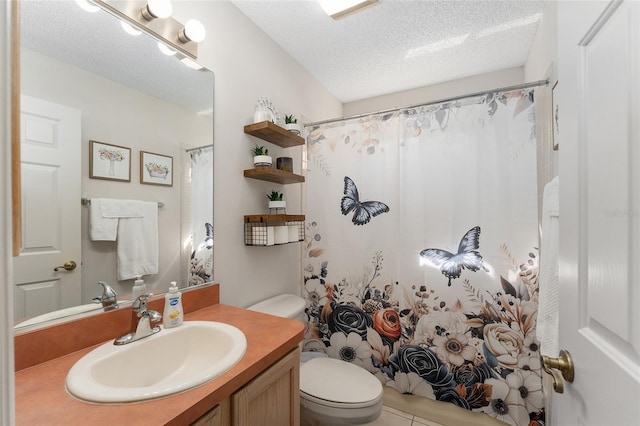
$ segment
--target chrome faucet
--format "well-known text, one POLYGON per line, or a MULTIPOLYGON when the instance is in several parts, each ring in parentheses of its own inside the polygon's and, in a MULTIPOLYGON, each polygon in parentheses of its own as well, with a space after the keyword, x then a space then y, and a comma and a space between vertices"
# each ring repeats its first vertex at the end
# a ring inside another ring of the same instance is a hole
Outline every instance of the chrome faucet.
POLYGON ((101 297, 97 297, 93 299, 94 302, 101 303, 105 311, 106 311, 118 308, 117 298, 117 294, 115 290, 107 283, 103 281, 100 281, 97 283, 103 287, 103 293, 101 297))
POLYGON ((162 319, 162 315, 158 312, 147 308, 147 300, 153 294, 144 294, 135 299, 132 305, 132 315, 131 328, 129 333, 114 340, 114 345, 124 345, 144 338, 154 334, 161 330, 160 326, 151 327, 151 323, 158 322, 162 319))

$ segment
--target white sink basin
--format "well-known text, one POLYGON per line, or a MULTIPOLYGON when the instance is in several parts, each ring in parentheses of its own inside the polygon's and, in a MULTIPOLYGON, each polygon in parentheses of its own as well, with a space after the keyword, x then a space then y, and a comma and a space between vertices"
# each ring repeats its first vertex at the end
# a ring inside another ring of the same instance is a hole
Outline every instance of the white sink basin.
POLYGON ((247 344, 244 334, 237 328, 225 323, 201 321, 186 321, 179 327, 163 330, 156 334, 135 342, 122 346, 116 346, 111 342, 105 343, 92 351, 76 362, 69 372, 66 379, 67 389, 76 397, 89 401, 111 403, 139 401, 173 394, 199 385, 220 375, 229 369, 241 359, 245 352, 247 344))

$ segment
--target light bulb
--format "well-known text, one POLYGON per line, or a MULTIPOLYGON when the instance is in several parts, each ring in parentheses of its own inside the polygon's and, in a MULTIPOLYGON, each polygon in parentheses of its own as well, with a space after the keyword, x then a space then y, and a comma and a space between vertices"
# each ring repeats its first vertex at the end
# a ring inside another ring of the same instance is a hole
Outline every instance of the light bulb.
POLYGON ((178 37, 182 42, 186 43, 192 41, 198 43, 204 40, 206 35, 206 31, 203 24, 199 21, 195 19, 189 19, 185 24, 183 29, 179 32, 178 37))
POLYGON ((171 49, 164 44, 160 42, 157 43, 157 44, 160 51, 164 54, 168 56, 172 56, 176 54, 177 53, 175 50, 171 49))
POLYGON ((121 26, 125 32, 129 34, 129 35, 136 36, 141 35, 142 31, 136 29, 125 21, 120 21, 121 26))
POLYGON ((172 5, 170 0, 148 0, 147 5, 143 8, 141 10, 142 15, 146 20, 150 21, 156 18, 165 19, 171 16, 172 10, 172 5))
POLYGON ((85 11, 88 12, 92 13, 96 12, 100 10, 100 7, 97 6, 93 4, 87 0, 75 0, 76 4, 85 11))

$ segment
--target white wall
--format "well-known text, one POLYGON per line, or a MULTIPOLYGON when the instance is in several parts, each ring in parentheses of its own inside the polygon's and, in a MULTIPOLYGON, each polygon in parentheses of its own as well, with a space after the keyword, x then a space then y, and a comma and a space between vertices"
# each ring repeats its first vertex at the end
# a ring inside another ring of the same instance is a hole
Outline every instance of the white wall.
MULTIPOLYGON (((88 198, 100 197, 162 201, 166 205, 158 211, 159 271, 158 275, 144 276, 148 291, 156 293, 167 290, 170 281, 184 282, 187 276, 185 259, 181 261, 181 247, 186 235, 181 235, 182 187, 181 160, 186 146, 196 147, 210 144, 213 136, 212 120, 179 106, 143 93, 28 49, 21 49, 21 90, 23 94, 79 109, 82 115, 81 157, 82 161, 81 178, 82 196, 88 198), (89 178, 89 139, 131 148, 131 182, 118 182, 89 178), (174 157, 173 187, 140 184, 140 150, 174 157)), ((82 302, 89 303, 103 291, 96 283, 100 280, 110 283, 124 299, 130 293, 134 280, 116 281, 116 242, 90 242, 88 235, 89 207, 82 207, 82 302)))
POLYGON ((529 52, 524 68, 524 73, 525 81, 534 81, 543 79, 550 77, 555 81, 557 72, 556 68, 557 58, 557 1, 547 1, 545 7, 542 20, 539 22, 537 31, 529 52))
POLYGON ((489 90, 511 85, 524 83, 523 67, 517 67, 450 81, 441 84, 431 85, 381 96, 348 103, 344 104, 344 115, 348 116, 398 107, 402 107, 422 103, 489 90))
MULTIPOLYGON (((551 117, 552 112, 550 108, 552 100, 551 91, 557 80, 557 1, 548 1, 545 7, 543 18, 540 22, 526 62, 524 68, 527 81, 550 79, 549 92, 543 95, 544 99, 543 105, 549 108, 537 109, 537 114, 544 114, 551 117)), ((559 173, 559 159, 558 152, 549 148, 554 143, 550 136, 552 132, 550 119, 546 126, 537 130, 545 134, 549 134, 548 144, 543 145, 538 157, 539 169, 539 182, 541 187, 559 173)))
POLYGON ((538 171, 538 187, 539 213, 541 214, 544 186, 555 176, 559 174, 559 151, 553 150, 552 125, 552 89, 557 80, 557 1, 550 1, 546 3, 543 18, 539 24, 524 67, 525 78, 530 81, 549 79, 550 83, 546 90, 537 91, 536 116, 540 118, 545 116, 546 120, 538 119, 536 129, 538 136, 538 151, 537 155, 538 171))
MULTIPOLYGON (((243 170, 252 167, 252 157, 249 151, 257 143, 265 143, 243 133, 243 126, 252 122, 255 103, 260 96, 268 97, 283 115, 293 113, 307 121, 342 116, 342 104, 305 70, 260 30, 233 5, 225 1, 174 1, 174 17, 184 23, 189 17, 197 17, 206 27, 207 37, 199 47, 199 63, 214 71, 216 76, 214 126, 214 240, 215 248, 214 277, 221 285, 221 303, 244 307, 270 296, 283 292, 301 293, 301 244, 294 244, 272 247, 246 247, 243 242, 243 215, 267 213, 265 194, 273 189, 284 189, 289 214, 303 214, 302 203, 303 185, 295 184, 282 186, 243 177, 243 170)), ((274 146, 269 148, 274 157, 286 155, 294 158, 294 171, 300 172, 302 148, 284 150, 274 146)))

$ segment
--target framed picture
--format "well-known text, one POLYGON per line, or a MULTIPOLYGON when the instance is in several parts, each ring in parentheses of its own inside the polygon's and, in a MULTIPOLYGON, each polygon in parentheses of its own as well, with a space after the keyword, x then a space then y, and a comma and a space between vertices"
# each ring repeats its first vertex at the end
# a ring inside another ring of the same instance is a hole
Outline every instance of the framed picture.
POLYGON ((559 105, 558 100, 559 90, 558 81, 556 81, 553 87, 552 92, 552 126, 553 130, 552 134, 553 144, 553 150, 559 150, 559 105))
POLYGON ((173 186, 173 158, 169 156, 143 151, 140 151, 140 183, 147 184, 169 186, 173 186))
POLYGON ((131 178, 131 149, 126 147, 90 140, 89 177, 95 179, 100 179, 130 182, 131 178))

